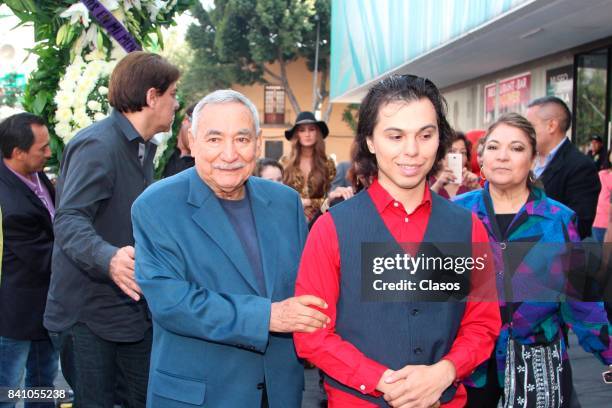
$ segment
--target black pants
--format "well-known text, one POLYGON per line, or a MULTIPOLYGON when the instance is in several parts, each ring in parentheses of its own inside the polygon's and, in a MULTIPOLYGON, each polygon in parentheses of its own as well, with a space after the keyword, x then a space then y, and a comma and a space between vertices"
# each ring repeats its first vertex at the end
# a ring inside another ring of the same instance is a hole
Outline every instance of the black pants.
POLYGON ((144 408, 146 404, 146 398, 152 337, 152 329, 148 330, 143 340, 136 342, 125 343, 108 341, 101 338, 91 331, 85 324, 78 323, 61 333, 54 333, 51 337, 55 347, 59 349, 62 369, 67 380, 74 392, 74 408, 113 408, 117 394, 117 383, 121 384, 119 396, 123 407, 130 408, 144 408))
POLYGON ((499 386, 499 383, 497 377, 497 366, 494 354, 488 361, 487 378, 485 386, 481 388, 466 387, 467 393, 467 408, 474 408, 497 407, 498 402, 503 394, 503 388, 499 386))

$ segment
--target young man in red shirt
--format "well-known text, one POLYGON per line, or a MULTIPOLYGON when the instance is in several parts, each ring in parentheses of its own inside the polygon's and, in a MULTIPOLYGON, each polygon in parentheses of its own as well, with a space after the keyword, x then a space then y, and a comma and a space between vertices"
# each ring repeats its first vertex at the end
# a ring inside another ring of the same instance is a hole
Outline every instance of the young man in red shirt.
MULTIPOLYGON (((466 404, 466 392, 459 382, 490 356, 500 326, 499 309, 494 296, 487 302, 469 300, 464 302, 394 301, 368 301, 363 299, 362 252, 364 243, 373 242, 406 243, 465 243, 474 257, 486 250, 475 243, 488 243, 486 231, 477 217, 431 192, 426 179, 437 170, 437 164, 444 155, 453 131, 445 118, 445 101, 434 84, 424 78, 393 75, 375 84, 361 104, 353 159, 357 169, 356 177, 372 181, 370 187, 321 216, 310 232, 303 254, 296 284, 296 295, 311 294, 324 299, 329 307, 322 311, 330 317, 331 323, 316 332, 294 334, 297 353, 323 370, 326 375, 325 387, 330 407, 371 407, 380 406, 407 407, 460 407, 466 404)), ((481 286, 494 281, 488 266, 479 276, 481 286)), ((472 275, 470 290, 474 292, 476 275, 472 275)))

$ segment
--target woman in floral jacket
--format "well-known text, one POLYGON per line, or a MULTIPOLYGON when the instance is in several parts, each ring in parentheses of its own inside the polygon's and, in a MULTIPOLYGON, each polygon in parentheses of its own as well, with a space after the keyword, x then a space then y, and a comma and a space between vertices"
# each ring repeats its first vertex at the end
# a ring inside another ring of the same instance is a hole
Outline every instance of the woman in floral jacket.
POLYGON ((576 334, 582 347, 595 355, 606 364, 612 363, 612 350, 609 337, 610 327, 602 303, 579 302, 571 291, 567 276, 576 256, 569 257, 570 245, 580 241, 576 228, 574 211, 549 198, 536 186, 530 170, 535 156, 535 132, 529 121, 517 114, 507 114, 491 125, 486 134, 482 173, 488 180, 484 189, 467 193, 456 198, 455 203, 469 209, 481 219, 489 234, 496 265, 496 280, 503 324, 492 358, 477 370, 468 381, 468 407, 495 407, 502 396, 505 406, 548 407, 571 407, 577 401, 572 385, 571 371, 562 329, 563 324, 569 326, 576 334))

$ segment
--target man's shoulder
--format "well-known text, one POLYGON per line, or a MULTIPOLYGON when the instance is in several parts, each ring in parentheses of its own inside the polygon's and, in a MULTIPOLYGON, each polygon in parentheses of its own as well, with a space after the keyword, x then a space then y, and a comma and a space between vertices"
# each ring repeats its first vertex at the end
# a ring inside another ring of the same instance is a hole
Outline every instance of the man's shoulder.
POLYGON ((579 150, 574 143, 568 140, 566 143, 566 154, 562 156, 559 155, 559 159, 563 160, 565 165, 569 167, 578 168, 591 168, 596 171, 595 163, 594 165, 593 160, 579 150))
POLYGON ((279 199, 283 199, 295 201, 299 196, 297 192, 293 189, 283 184, 261 178, 262 177, 251 176, 249 179, 249 183, 251 183, 253 187, 262 193, 266 196, 275 200, 279 199))
POLYGON ((113 136, 118 131, 113 127, 113 123, 110 118, 106 118, 76 132, 78 133, 66 144, 66 153, 68 154, 72 152, 85 149, 90 150, 94 150, 101 153, 107 150, 110 151, 116 143, 114 143, 115 139, 113 136))
POLYGON ((186 202, 189 188, 189 181, 190 173, 196 170, 192 168, 185 171, 158 181, 149 186, 134 202, 134 208, 144 204, 151 207, 164 209, 165 208, 171 211, 176 208, 177 204, 186 202))

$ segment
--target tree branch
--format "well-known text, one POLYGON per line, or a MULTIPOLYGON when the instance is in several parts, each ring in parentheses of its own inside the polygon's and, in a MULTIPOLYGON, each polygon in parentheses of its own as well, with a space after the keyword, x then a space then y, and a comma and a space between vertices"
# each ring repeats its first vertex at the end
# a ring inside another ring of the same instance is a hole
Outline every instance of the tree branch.
POLYGON ((263 64, 263 69, 265 73, 272 77, 275 80, 281 82, 283 82, 283 79, 277 74, 272 71, 264 65, 263 64))
POLYGON ((288 98, 296 115, 300 113, 301 109, 297 100, 289 84, 286 69, 286 62, 283 57, 281 49, 279 47, 278 52, 278 59, 280 67, 281 73, 281 79, 283 83, 284 88, 288 98))

